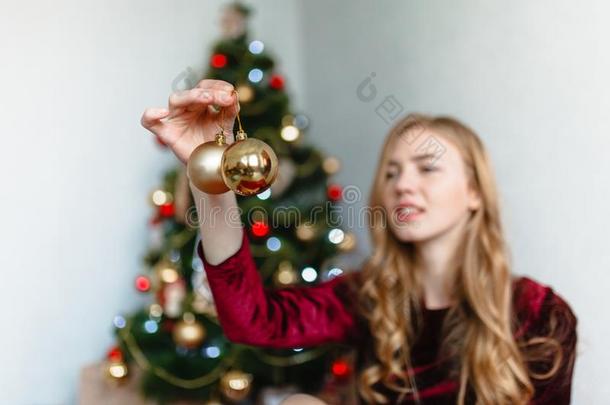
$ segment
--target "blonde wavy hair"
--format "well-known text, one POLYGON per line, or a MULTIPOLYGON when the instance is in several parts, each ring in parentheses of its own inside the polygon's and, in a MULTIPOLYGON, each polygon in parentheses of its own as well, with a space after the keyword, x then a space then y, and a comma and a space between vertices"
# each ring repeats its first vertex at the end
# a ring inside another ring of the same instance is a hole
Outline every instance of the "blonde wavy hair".
POLYGON ((470 183, 479 193, 482 203, 480 209, 472 212, 461 244, 454 258, 454 305, 449 309, 444 321, 442 333, 441 353, 452 360, 451 375, 459 381, 458 404, 464 405, 467 389, 473 389, 478 404, 525 404, 533 397, 534 390, 531 378, 548 378, 558 371, 561 360, 561 346, 551 335, 518 342, 514 336, 515 317, 512 306, 512 279, 508 250, 503 236, 496 185, 488 155, 479 137, 469 128, 454 118, 445 116, 433 117, 420 114, 411 114, 401 119, 390 131, 385 141, 376 172, 369 200, 370 209, 383 211, 386 216, 372 215, 371 232, 373 252, 362 268, 362 281, 357 290, 360 311, 367 321, 374 343, 375 363, 362 368, 358 376, 358 389, 363 398, 372 403, 387 403, 387 397, 373 387, 377 384, 382 384, 402 397, 410 392, 419 404, 409 353, 421 326, 422 294, 421 274, 417 270, 414 245, 397 240, 387 225, 389 213, 385 213, 381 199, 386 181, 384 177, 387 162, 394 143, 404 134, 430 129, 456 146, 463 157, 470 183), (548 357, 550 352, 552 359, 548 372, 540 375, 528 370, 528 362, 548 357))

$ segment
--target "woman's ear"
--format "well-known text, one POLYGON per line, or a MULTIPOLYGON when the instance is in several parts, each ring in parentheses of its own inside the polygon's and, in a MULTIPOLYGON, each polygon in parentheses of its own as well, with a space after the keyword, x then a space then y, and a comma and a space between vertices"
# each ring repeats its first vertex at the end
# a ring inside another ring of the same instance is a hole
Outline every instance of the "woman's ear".
POLYGON ((481 203, 482 205, 480 194, 477 190, 472 187, 469 187, 468 198, 468 208, 473 211, 475 211, 481 208, 481 203))

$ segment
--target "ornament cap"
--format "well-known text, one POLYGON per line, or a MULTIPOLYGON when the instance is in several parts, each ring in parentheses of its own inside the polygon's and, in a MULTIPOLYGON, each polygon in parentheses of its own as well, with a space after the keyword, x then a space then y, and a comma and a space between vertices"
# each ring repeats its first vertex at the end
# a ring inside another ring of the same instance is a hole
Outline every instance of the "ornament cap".
POLYGON ((242 141, 246 139, 247 139, 247 134, 243 129, 239 129, 235 137, 235 140, 238 141, 242 141))
POLYGON ((221 129, 216 135, 215 141, 219 146, 226 145, 226 137, 223 131, 221 129))

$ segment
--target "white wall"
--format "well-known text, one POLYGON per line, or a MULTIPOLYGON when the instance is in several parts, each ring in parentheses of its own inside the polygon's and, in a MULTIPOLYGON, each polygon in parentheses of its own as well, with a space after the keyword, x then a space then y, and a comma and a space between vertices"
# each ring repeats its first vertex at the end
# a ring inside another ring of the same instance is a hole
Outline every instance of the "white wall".
MULTIPOLYGON (((166 104, 173 78, 189 66, 201 73, 212 41, 218 37, 219 1, 89 1, 61 0, 53 2, 29 1, 0 3, 0 88, 2 92, 0 99, 0 184, 2 188, 0 207, 3 216, 0 249, 2 276, 0 299, 3 326, 0 335, 0 404, 66 404, 76 402, 79 368, 100 359, 113 341, 110 325, 115 314, 137 308, 142 301, 132 286, 134 277, 142 269, 140 260, 148 244, 147 220, 152 212, 147 202, 148 193, 158 185, 164 171, 174 163, 171 153, 161 151, 138 122, 144 107, 166 104)), ((302 94, 298 15, 295 1, 257 1, 252 30, 277 56, 297 105, 302 94)))
MULTIPOLYGON (((381 142, 389 127, 375 112, 375 108, 387 95, 394 95, 406 111, 452 114, 470 124, 481 136, 490 150, 497 174, 516 272, 530 275, 551 286, 568 300, 579 318, 580 348, 576 367, 573 400, 574 404, 605 404, 610 396, 610 387, 606 384, 607 366, 610 360, 606 339, 610 334, 606 301, 610 277, 610 251, 606 246, 610 218, 605 207, 610 199, 609 181, 610 163, 606 156, 610 147, 609 94, 610 83, 609 4, 601 1, 570 2, 563 0, 500 2, 470 1, 370 1, 331 2, 312 0, 302 3, 306 104, 313 121, 311 137, 343 159, 344 166, 339 181, 360 187, 366 199, 381 142), (378 97, 367 104, 356 97, 357 86, 374 71, 378 97)), ((361 239, 367 240, 366 230, 360 230, 361 239)))

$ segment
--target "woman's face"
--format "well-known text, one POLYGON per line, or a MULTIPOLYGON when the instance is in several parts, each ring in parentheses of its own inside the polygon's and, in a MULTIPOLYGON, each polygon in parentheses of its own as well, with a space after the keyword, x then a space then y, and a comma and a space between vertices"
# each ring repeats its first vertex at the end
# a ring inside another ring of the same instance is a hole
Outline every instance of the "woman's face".
POLYGON ((475 192, 469 189, 465 165, 458 149, 446 138, 434 131, 427 129, 416 137, 413 133, 406 133, 395 140, 383 173, 384 183, 382 200, 389 217, 389 225, 396 238, 403 242, 420 242, 430 240, 443 235, 466 221, 469 211, 479 207, 480 202, 475 192))

